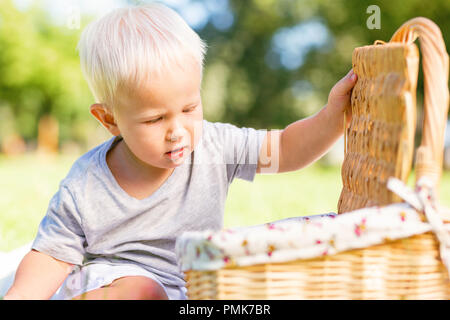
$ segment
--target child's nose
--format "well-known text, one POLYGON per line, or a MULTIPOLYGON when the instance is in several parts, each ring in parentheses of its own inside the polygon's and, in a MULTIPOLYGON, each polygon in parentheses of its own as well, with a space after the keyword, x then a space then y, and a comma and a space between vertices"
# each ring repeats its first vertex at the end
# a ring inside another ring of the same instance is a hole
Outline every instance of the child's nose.
POLYGON ((183 136, 183 129, 179 127, 175 129, 168 132, 167 139, 168 141, 173 142, 179 141, 183 136))
POLYGON ((170 140, 171 142, 175 142, 181 139, 179 138, 182 136, 178 135, 172 133, 172 135, 170 136, 170 140))

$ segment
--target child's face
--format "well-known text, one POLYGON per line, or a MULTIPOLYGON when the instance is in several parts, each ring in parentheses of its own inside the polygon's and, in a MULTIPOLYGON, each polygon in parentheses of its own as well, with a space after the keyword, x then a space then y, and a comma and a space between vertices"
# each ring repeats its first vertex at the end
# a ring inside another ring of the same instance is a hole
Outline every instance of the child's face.
POLYGON ((126 144, 130 150, 138 159, 151 166, 162 168, 174 168, 183 162, 195 148, 202 134, 202 123, 203 117, 202 102, 200 93, 201 85, 201 69, 197 64, 191 63, 179 69, 166 73, 132 90, 119 90, 115 113, 116 124, 126 144), (183 146, 182 152, 168 152, 183 146))

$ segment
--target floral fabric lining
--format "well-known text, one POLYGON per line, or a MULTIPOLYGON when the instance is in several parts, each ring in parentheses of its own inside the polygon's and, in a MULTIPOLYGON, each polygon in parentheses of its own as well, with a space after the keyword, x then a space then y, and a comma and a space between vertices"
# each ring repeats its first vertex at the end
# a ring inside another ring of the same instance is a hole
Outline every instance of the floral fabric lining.
POLYGON ((304 217, 243 228, 232 228, 219 231, 187 232, 177 239, 176 249, 182 271, 191 270, 216 270, 230 265, 245 266, 256 264, 275 262, 285 262, 298 259, 306 259, 335 254, 344 251, 357 248, 361 248, 431 231, 430 225, 424 221, 421 215, 408 205, 401 203, 382 208, 377 207, 362 209, 340 215, 333 214, 304 217))

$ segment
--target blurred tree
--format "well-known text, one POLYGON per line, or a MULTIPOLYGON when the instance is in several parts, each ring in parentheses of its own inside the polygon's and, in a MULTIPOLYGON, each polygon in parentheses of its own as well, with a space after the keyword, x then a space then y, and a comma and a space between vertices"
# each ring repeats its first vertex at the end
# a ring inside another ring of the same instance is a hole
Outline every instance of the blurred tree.
POLYGON ((86 140, 83 131, 79 129, 89 116, 88 109, 91 98, 88 88, 82 76, 78 60, 78 55, 75 49, 79 36, 80 30, 52 25, 47 15, 40 5, 38 1, 33 2, 33 6, 25 12, 21 12, 16 8, 11 0, 4 0, 0 4, 0 114, 8 114, 13 123, 0 124, 0 139, 14 132, 24 137, 27 141, 36 139, 38 131, 38 120, 45 115, 51 115, 58 120, 60 127, 60 141, 75 139, 82 143, 86 140))

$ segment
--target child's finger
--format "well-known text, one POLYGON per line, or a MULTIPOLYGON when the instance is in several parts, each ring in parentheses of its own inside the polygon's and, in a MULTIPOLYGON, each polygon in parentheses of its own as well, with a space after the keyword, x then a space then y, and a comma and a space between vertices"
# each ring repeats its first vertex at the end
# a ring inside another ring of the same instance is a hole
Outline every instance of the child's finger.
POLYGON ((334 89, 337 95, 344 95, 348 94, 350 90, 354 87, 357 78, 356 73, 355 75, 352 68, 347 75, 338 82, 336 84, 334 89))

